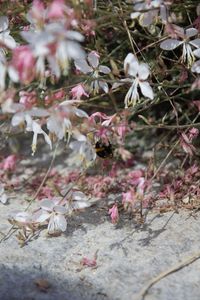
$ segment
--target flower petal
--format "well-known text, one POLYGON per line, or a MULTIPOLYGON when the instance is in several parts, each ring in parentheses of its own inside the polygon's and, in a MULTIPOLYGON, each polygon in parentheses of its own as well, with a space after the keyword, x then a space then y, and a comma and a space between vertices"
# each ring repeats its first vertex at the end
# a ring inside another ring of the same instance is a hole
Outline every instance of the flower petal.
POLYGON ((16 47, 16 43, 13 37, 9 35, 9 32, 11 31, 5 31, 7 32, 0 33, 0 41, 2 41, 5 45, 6 46, 11 49, 14 49, 16 47))
POLYGON ((106 93, 108 93, 109 89, 109 88, 107 83, 103 81, 99 81, 99 87, 106 93))
POLYGON ((82 60, 76 60, 74 61, 76 69, 79 70, 85 74, 92 72, 93 70, 88 64, 86 60, 84 59, 80 59, 82 60))
POLYGON ((164 41, 160 44, 160 48, 164 50, 172 50, 176 48, 184 42, 182 41, 181 41, 174 39, 168 39, 164 41))
POLYGON ((139 66, 137 58, 131 53, 129 53, 126 57, 124 61, 124 69, 125 73, 126 73, 131 76, 137 76, 135 75, 139 72, 138 71, 139 66))
POLYGON ((0 32, 3 31, 4 31, 8 28, 9 22, 7 17, 5 16, 1 16, 0 19, 0 32))
POLYGON ((191 69, 192 72, 197 73, 199 74, 200 72, 200 60, 199 60, 197 61, 193 64, 193 65, 191 69))
POLYGON ((146 97, 150 98, 152 101, 154 97, 154 95, 153 91, 149 83, 147 82, 139 82, 139 84, 142 94, 146 97))
POLYGON ((140 79, 142 80, 146 80, 148 77, 150 73, 148 65, 144 63, 141 63, 139 66, 138 72, 139 76, 140 79))
POLYGON ((193 51, 193 53, 196 57, 200 58, 200 49, 197 49, 193 51))
POLYGON ((111 69, 110 68, 106 66, 100 65, 99 68, 99 72, 101 72, 105 74, 109 74, 111 71, 111 69))
POLYGON ((67 209, 63 206, 59 205, 55 205, 54 210, 56 213, 63 214, 67 213, 67 209))
POLYGON ((41 208, 47 211, 52 211, 54 207, 54 202, 48 199, 44 199, 42 200, 41 200, 39 204, 41 208))
POLYGON ((23 223, 27 222, 31 220, 31 217, 29 213, 27 212, 19 212, 19 214, 18 212, 14 218, 17 222, 23 222, 23 223))
POLYGON ((26 115, 22 112, 19 112, 15 114, 12 118, 11 122, 12 126, 17 126, 23 122, 24 122, 25 116, 26 115))
POLYGON ((66 231, 67 227, 67 223, 66 218, 62 215, 57 215, 54 217, 54 221, 56 225, 56 229, 59 231, 63 231, 62 232, 66 231))
POLYGON ((200 48, 200 39, 198 38, 193 40, 192 40, 188 43, 190 44, 197 48, 200 48))
POLYGON ((33 215, 33 218, 34 222, 38 223, 42 223, 46 221, 49 217, 50 219, 50 213, 46 211, 42 210, 41 210, 37 212, 33 215))
POLYGON ((186 29, 186 37, 188 38, 194 36, 198 34, 198 30, 195 28, 188 28, 190 29, 186 29))
POLYGON ((90 64, 93 68, 97 68, 97 67, 99 64, 99 56, 97 52, 95 51, 93 51, 89 53, 88 56, 88 60, 90 64))

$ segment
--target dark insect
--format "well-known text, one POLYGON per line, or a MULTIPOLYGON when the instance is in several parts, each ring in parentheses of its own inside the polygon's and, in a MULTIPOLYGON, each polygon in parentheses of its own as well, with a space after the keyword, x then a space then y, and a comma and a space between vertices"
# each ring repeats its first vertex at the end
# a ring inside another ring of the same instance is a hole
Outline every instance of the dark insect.
POLYGON ((102 141, 97 141, 95 147, 96 153, 99 157, 104 158, 109 158, 113 157, 113 153, 112 144, 111 146, 110 142, 107 144, 100 142, 102 141))

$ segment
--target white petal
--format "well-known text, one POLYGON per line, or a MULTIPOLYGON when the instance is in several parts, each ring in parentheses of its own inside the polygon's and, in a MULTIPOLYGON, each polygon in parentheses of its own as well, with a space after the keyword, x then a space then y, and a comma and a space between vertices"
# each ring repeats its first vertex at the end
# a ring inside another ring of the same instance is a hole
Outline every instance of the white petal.
POLYGON ((150 26, 152 24, 153 20, 153 19, 158 13, 158 11, 156 10, 151 12, 142 13, 139 18, 139 24, 145 27, 150 26))
POLYGON ((154 95, 153 91, 149 83, 147 82, 139 82, 139 84, 142 94, 146 97, 150 98, 152 101, 154 97, 154 95))
POLYGON ((189 43, 195 47, 198 48, 200 48, 200 40, 198 37, 197 39, 191 40, 189 43))
POLYGON ((35 108, 33 108, 29 111, 29 115, 31 116, 40 117, 45 117, 49 116, 49 113, 46 109, 34 107, 35 108))
POLYGON ((30 214, 27 212, 19 212, 19 214, 18 212, 14 218, 16 221, 21 222, 26 222, 31 220, 30 214))
POLYGON ((7 204, 6 203, 8 200, 8 198, 6 194, 4 193, 0 196, 0 200, 3 204, 7 204))
POLYGON ((44 199, 40 201, 39 206, 43 209, 47 211, 52 211, 54 207, 54 202, 48 199, 44 199))
POLYGON ((61 140, 64 136, 65 132, 63 131, 62 124, 61 120, 60 120, 57 118, 53 116, 51 116, 47 121, 47 127, 49 131, 55 134, 58 138, 59 139, 61 140))
POLYGON ((148 65, 144 63, 141 63, 139 66, 138 72, 139 76, 140 79, 145 80, 147 79, 150 73, 148 65))
POLYGON ((126 57, 124 61, 124 69, 125 73, 127 73, 131 76, 137 76, 135 75, 139 72, 138 71, 139 66, 137 58, 131 53, 129 53, 126 57))
POLYGON ((108 93, 109 90, 108 85, 107 83, 103 81, 99 81, 99 87, 106 93, 108 93))
POLYGON ((130 19, 135 19, 139 17, 141 13, 139 12, 133 12, 135 13, 131 13, 130 17, 132 18, 130 19))
POLYGON ((106 66, 100 65, 99 67, 99 71, 105 74, 109 74, 111 71, 111 69, 110 68, 106 66))
POLYGON ((79 191, 75 191, 74 193, 73 191, 73 199, 77 201, 82 200, 87 200, 87 198, 85 194, 83 192, 79 191))
POLYGON ((197 49, 193 51, 193 53, 196 57, 200 58, 200 49, 197 49))
POLYGON ((193 65, 191 69, 191 71, 199 74, 200 72, 200 60, 196 61, 193 65))
POLYGON ((176 48, 184 42, 182 41, 181 41, 174 39, 168 39, 164 41, 160 44, 160 48, 164 50, 172 50, 176 48))
POLYGON ((67 209, 63 206, 59 205, 55 205, 54 210, 56 213, 62 214, 66 214, 67 213, 67 209))
POLYGON ((0 61, 0 90, 4 90, 5 88, 6 71, 6 66, 2 63, 0 61))
POLYGON ((66 45, 66 50, 69 57, 75 59, 73 60, 84 59, 85 57, 85 53, 81 47, 77 42, 71 41, 67 41, 63 43, 67 44, 66 45))
POLYGON ((13 37, 9 35, 9 32, 5 33, 7 32, 4 33, 0 35, 0 39, 8 48, 13 49, 16 47, 16 43, 13 37))
POLYGON ((56 230, 55 217, 57 217, 53 214, 52 214, 49 220, 48 227, 47 229, 49 233, 54 233, 56 230))
POLYGON ((0 19, 0 32, 3 31, 5 31, 8 27, 9 22, 7 17, 5 16, 1 16, 0 19))
POLYGON ((88 60, 90 64, 93 68, 97 68, 97 67, 99 64, 99 55, 94 51, 93 51, 89 53, 88 56, 88 60))
POLYGON ((188 28, 190 29, 186 29, 186 35, 188 38, 198 34, 198 30, 194 28, 188 28))
POLYGON ((49 212, 42 210, 41 210, 37 212, 33 215, 33 218, 34 222, 42 223, 45 222, 49 217, 50 219, 50 215, 49 212))
POLYGON ((72 40, 76 40, 80 42, 84 41, 84 36, 80 33, 76 31, 68 30, 66 34, 66 36, 67 38, 72 40))
POLYGON ((66 231, 67 227, 67 223, 66 218, 62 215, 56 215, 54 219, 54 221, 56 225, 56 229, 62 231, 62 232, 66 231))
POLYGON ((117 82, 112 85, 112 89, 115 89, 125 84, 123 83, 117 82))
POLYGON ((76 60, 74 61, 76 69, 77 69, 84 73, 85 74, 92 72, 93 70, 88 64, 86 60, 82 59, 83 60, 76 60))
POLYGON ((92 204, 87 201, 75 201, 77 202, 73 202, 73 209, 82 209, 92 206, 90 205, 92 204))
POLYGON ((17 126, 23 122, 24 122, 25 114, 23 112, 19 112, 15 114, 12 118, 11 122, 12 126, 17 126))
POLYGON ((52 148, 52 143, 50 138, 43 130, 43 134, 46 142, 49 146, 51 150, 52 148))
POLYGON ((77 116, 82 117, 88 118, 89 117, 87 113, 84 111, 80 109, 76 108, 75 107, 74 111, 77 116))
POLYGON ((14 67, 10 65, 8 68, 8 72, 10 79, 14 82, 18 82, 19 81, 19 77, 18 73, 14 67))

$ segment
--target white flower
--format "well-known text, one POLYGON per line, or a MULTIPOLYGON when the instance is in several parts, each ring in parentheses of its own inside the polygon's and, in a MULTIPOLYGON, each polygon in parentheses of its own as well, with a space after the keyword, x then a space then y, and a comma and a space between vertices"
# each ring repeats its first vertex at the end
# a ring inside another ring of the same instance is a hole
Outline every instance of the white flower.
POLYGON ((66 135, 67 132, 68 134, 68 141, 70 137, 73 130, 72 129, 72 125, 70 119, 70 118, 74 118, 74 116, 80 117, 83 118, 88 118, 88 116, 86 112, 82 110, 75 107, 75 104, 80 102, 81 101, 66 100, 59 104, 56 108, 52 110, 51 116, 48 118, 47 122, 47 126, 48 130, 56 135, 58 139, 63 139, 66 135))
POLYGON ((131 13, 131 18, 134 19, 138 18, 139 20, 140 25, 146 27, 152 24, 153 21, 158 15, 160 11, 160 19, 161 17, 162 21, 166 21, 167 19, 167 11, 165 5, 163 4, 163 0, 158 0, 146 1, 136 0, 133 9, 134 7, 134 11, 135 12, 131 13))
POLYGON ((50 147, 51 150, 52 148, 52 144, 51 140, 47 134, 46 134, 44 130, 42 130, 41 125, 32 119, 30 115, 27 114, 25 117, 25 120, 27 124, 26 129, 28 131, 32 131, 33 133, 32 150, 32 154, 33 156, 36 150, 37 144, 37 140, 38 134, 42 134, 43 135, 46 142, 50 147))
POLYGON ((91 203, 87 200, 89 200, 88 198, 83 192, 79 191, 73 191, 70 196, 69 199, 67 199, 66 207, 69 213, 72 213, 74 210, 83 209, 91 206, 91 203))
POLYGON ((93 80, 92 81, 90 87, 90 89, 94 91, 94 93, 99 93, 99 89, 101 89, 106 93, 108 93, 109 87, 108 89, 108 85, 105 81, 98 79, 100 77, 99 73, 105 74, 109 74, 111 71, 109 67, 103 65, 99 65, 99 57, 100 57, 97 52, 93 51, 88 54, 87 59, 81 59, 75 60, 75 65, 78 70, 85 74, 90 74, 93 80))
POLYGON ((124 68, 125 74, 129 75, 130 78, 128 78, 121 80, 123 83, 117 83, 113 85, 113 88, 115 88, 126 82, 131 84, 131 86, 127 93, 125 97, 125 108, 126 108, 131 105, 133 105, 133 106, 138 102, 140 98, 138 90, 139 87, 143 96, 151 99, 151 101, 154 97, 154 94, 152 89, 149 83, 145 80, 149 77, 150 73, 149 66, 145 63, 139 63, 136 57, 131 53, 129 53, 126 57, 124 61, 124 68))
POLYGON ((52 234, 56 232, 62 232, 66 231, 67 225, 66 217, 65 216, 67 212, 67 209, 63 206, 58 204, 60 203, 61 198, 53 198, 52 200, 46 199, 41 200, 40 203, 40 210, 36 212, 33 216, 34 221, 40 223, 44 223, 42 222, 48 221, 48 233, 52 234))
POLYGON ((192 40, 188 40, 192 37, 198 34, 198 30, 194 28, 190 28, 185 30, 183 28, 179 28, 179 30, 178 34, 182 39, 183 40, 173 39, 168 39, 164 41, 160 44, 161 49, 166 50, 173 50, 180 46, 181 45, 183 45, 183 48, 182 61, 188 63, 188 66, 191 66, 195 59, 194 55, 196 50, 195 49, 194 53, 191 46, 198 48, 200 47, 200 40, 199 38, 192 40))
POLYGON ((51 141, 49 137, 41 127, 41 126, 37 121, 32 119, 32 117, 45 117, 49 116, 49 112, 44 109, 38 108, 35 107, 30 110, 26 110, 25 106, 23 104, 17 103, 11 103, 10 107, 6 108, 12 112, 16 112, 13 116, 11 122, 12 126, 18 126, 23 123, 26 122, 26 130, 30 132, 32 131, 33 132, 32 153, 33 156, 35 152, 37 144, 37 138, 38 134, 42 134, 43 135, 46 142, 50 147, 50 149, 52 149, 52 145, 51 141))
POLYGON ((14 49, 16 47, 16 43, 13 37, 11 36, 10 35, 10 31, 8 29, 9 22, 7 17, 5 16, 1 16, 0 19, 0 44, 2 44, 11 49, 14 49))
POLYGON ((29 43, 34 54, 37 59, 36 66, 36 71, 39 76, 44 77, 45 73, 45 60, 47 60, 49 67, 54 75, 58 78, 61 76, 61 72, 62 70, 64 75, 68 75, 69 63, 71 59, 75 59, 84 58, 85 54, 79 43, 83 41, 84 37, 78 32, 70 30, 66 30, 63 24, 59 23, 52 23, 46 25, 42 31, 28 32, 22 32, 21 34, 24 39, 29 43), (52 51, 52 44, 54 48, 52 51))
POLYGON ((6 204, 8 200, 8 198, 5 192, 4 188, 0 183, 0 202, 3 202, 1 203, 6 204))
POLYGON ((96 158, 96 153, 93 146, 89 140, 83 135, 77 132, 76 133, 74 132, 73 136, 78 140, 70 142, 69 146, 72 150, 73 151, 70 156, 68 160, 68 163, 71 165, 75 165, 79 167, 82 165, 85 168, 89 167, 95 160, 96 158))

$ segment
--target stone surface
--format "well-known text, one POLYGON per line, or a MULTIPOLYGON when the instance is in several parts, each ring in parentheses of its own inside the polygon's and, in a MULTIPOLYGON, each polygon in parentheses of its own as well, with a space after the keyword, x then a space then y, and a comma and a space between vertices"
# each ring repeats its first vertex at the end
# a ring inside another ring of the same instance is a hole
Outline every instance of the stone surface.
MULTIPOLYGON (((44 231, 35 239, 21 249, 14 234, 0 245, 0 299, 9 300, 60 300, 124 300, 135 299, 139 291, 154 277, 191 255, 199 251, 200 239, 199 231, 200 225, 200 219, 198 213, 196 218, 190 216, 188 211, 180 211, 179 214, 171 212, 163 214, 149 213, 145 224, 141 225, 136 224, 125 215, 117 226, 112 225, 105 209, 95 205, 87 210, 71 218, 66 233, 59 237, 48 238, 44 231), (97 266, 93 268, 89 267, 83 267, 80 262, 85 257, 92 259, 97 251, 97 266), (51 286, 44 293, 36 286, 35 282, 42 279, 46 279, 51 286)), ((161 280, 151 288, 144 299, 149 300, 160 299, 165 300, 188 299, 199 300, 200 290, 199 280, 200 272, 200 259, 193 263, 161 280)), ((6 219, 9 213, 19 207, 17 200, 13 200, 8 206, 1 205, 0 216, 0 232, 6 232, 10 226, 6 219)), ((20 208, 27 205, 21 199, 20 208)))

